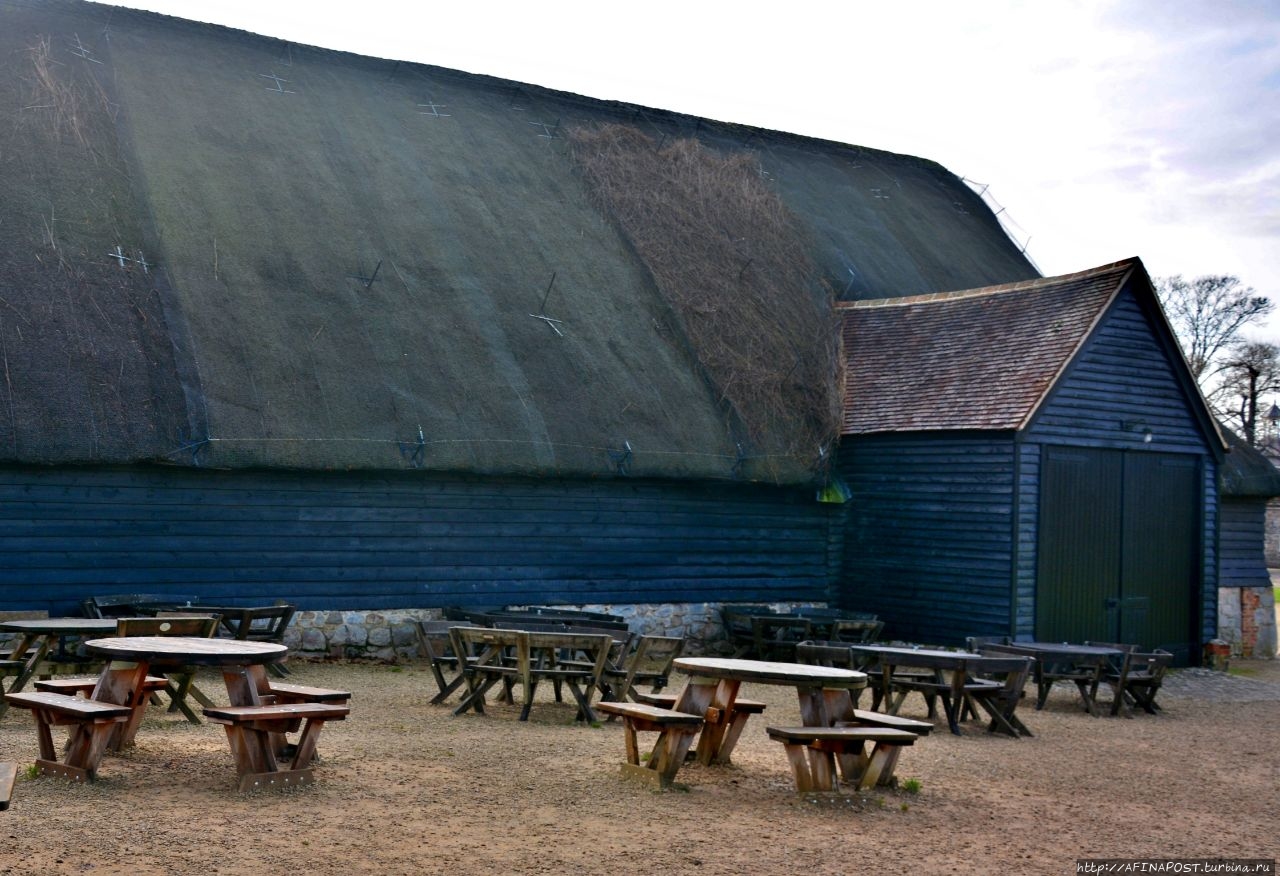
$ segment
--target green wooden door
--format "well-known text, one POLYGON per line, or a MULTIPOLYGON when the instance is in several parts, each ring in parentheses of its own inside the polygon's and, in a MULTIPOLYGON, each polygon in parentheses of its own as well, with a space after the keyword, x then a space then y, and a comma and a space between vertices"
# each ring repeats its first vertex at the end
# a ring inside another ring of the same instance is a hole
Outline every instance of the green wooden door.
POLYGON ((1036 638, 1051 641, 1123 641, 1172 650, 1184 664, 1191 656, 1196 638, 1194 606, 1200 591, 1200 463, 1195 457, 1157 453, 1132 453, 1102 449, 1046 447, 1042 459, 1036 593, 1036 638))

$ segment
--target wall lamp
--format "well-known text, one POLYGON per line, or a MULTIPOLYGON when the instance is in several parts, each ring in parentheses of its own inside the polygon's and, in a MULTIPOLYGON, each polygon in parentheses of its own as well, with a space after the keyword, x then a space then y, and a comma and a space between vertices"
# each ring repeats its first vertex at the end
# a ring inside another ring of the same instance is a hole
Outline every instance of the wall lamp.
POLYGON ((1153 440, 1153 431, 1145 420, 1127 420, 1121 422, 1121 427, 1123 431, 1140 433, 1144 443, 1151 443, 1153 440))

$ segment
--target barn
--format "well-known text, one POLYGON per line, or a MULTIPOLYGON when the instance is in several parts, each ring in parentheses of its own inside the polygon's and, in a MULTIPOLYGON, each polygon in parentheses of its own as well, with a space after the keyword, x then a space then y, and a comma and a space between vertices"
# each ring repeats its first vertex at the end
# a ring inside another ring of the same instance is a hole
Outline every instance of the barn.
POLYGON ((954 174, 930 160, 564 93, 459 71, 333 52, 169 17, 70 0, 0 0, 0 607, 71 614, 86 595, 107 592, 194 593, 211 603, 289 600, 313 617, 431 610, 458 603, 708 607, 727 601, 834 602, 882 612, 895 636, 950 642, 968 633, 1107 638, 1128 634, 1191 658, 1215 628, 1217 474, 1224 445, 1186 374, 1137 260, 1044 280, 979 195, 954 174))
POLYGON ((827 601, 839 574, 839 513, 814 497, 829 475, 838 415, 832 298, 985 285, 1037 276, 979 196, 949 171, 927 160, 566 94, 472 74, 327 51, 179 19, 68 0, 0 0, 0 519, 0 608, 72 613, 86 595, 106 592, 193 593, 212 603, 289 600, 306 611, 335 613, 501 603, 712 604, 726 600, 827 601))
POLYGON ((1140 260, 1131 259, 1075 274, 947 293, 859 301, 842 306, 846 389, 838 471, 850 490, 841 598, 879 612, 906 639, 958 643, 966 635, 985 634, 1054 641, 1130 641, 1173 651, 1183 663, 1198 660, 1200 645, 1217 630, 1218 472, 1227 447, 1180 355, 1140 260))

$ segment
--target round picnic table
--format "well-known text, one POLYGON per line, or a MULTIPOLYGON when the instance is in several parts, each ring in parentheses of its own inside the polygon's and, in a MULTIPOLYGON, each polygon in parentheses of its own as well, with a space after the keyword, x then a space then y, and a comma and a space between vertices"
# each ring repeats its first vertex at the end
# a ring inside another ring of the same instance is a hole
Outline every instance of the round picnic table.
MULTIPOLYGON (((0 623, 0 631, 18 634, 10 659, 26 661, 7 692, 16 693, 22 690, 57 643, 56 654, 62 658, 67 657, 63 643, 65 637, 110 634, 116 631, 116 619, 94 619, 70 617, 17 620, 0 623)), ((0 715, 4 714, 4 702, 0 699, 0 715)))
POLYGON ((84 643, 85 650, 108 661, 93 695, 95 700, 129 706, 133 711, 120 739, 113 742, 113 748, 129 744, 135 736, 144 714, 149 696, 144 683, 152 666, 167 669, 190 666, 221 666, 231 706, 259 705, 261 695, 270 690, 263 665, 284 660, 288 649, 282 644, 213 638, 178 636, 131 636, 89 640, 84 643))
POLYGON ((861 671, 815 665, 730 658, 677 658, 672 665, 690 676, 675 705, 676 711, 709 716, 699 737, 697 748, 697 761, 703 764, 726 764, 746 722, 747 712, 734 709, 741 683, 746 682, 796 687, 802 720, 806 726, 831 726, 838 716, 852 708, 849 691, 866 687, 868 677, 861 671))
MULTIPOLYGON (((287 657, 287 647, 282 644, 229 639, 177 636, 131 636, 119 638, 95 639, 85 642, 85 650, 109 660, 131 661, 160 665, 247 666, 279 662, 287 657)), ((113 630, 116 621, 111 621, 113 630)))

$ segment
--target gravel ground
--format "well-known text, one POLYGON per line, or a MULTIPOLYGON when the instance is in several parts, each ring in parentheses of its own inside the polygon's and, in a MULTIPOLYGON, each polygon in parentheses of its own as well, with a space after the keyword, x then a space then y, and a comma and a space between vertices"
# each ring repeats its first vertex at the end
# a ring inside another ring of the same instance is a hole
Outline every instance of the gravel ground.
MULTIPOLYGON (((1160 717, 1092 718, 1080 709, 1072 689, 1055 690, 1045 711, 1022 714, 1036 737, 1018 740, 988 735, 974 724, 959 738, 940 730, 905 752, 897 773, 920 782, 918 794, 897 789, 812 803, 794 795, 782 748, 766 739, 764 725, 799 721, 794 692, 749 684, 743 694, 769 703, 766 714, 752 719, 729 767, 685 766, 679 775, 685 789, 659 793, 621 779, 622 727, 574 727, 570 706, 540 700, 526 724, 511 706, 491 705, 486 716, 460 716, 426 702, 436 689, 424 665, 295 664, 294 681, 354 690, 352 717, 324 729, 317 783, 300 789, 239 794, 226 738, 216 725, 192 726, 154 709, 141 730, 136 749, 104 759, 98 783, 78 787, 53 778, 19 779, 12 808, 0 816, 0 874, 247 874, 600 873, 647 871, 666 873, 1073 873, 1077 857, 1277 857, 1280 761, 1274 726, 1280 713, 1280 663, 1237 660, 1231 675, 1189 669, 1171 673, 1160 717)), ((0 721, 0 759, 31 763, 37 747, 30 714, 14 709, 0 721)), ((203 678, 206 691, 219 690, 218 678, 203 678)), ((924 715, 917 699, 903 714, 924 715)))

